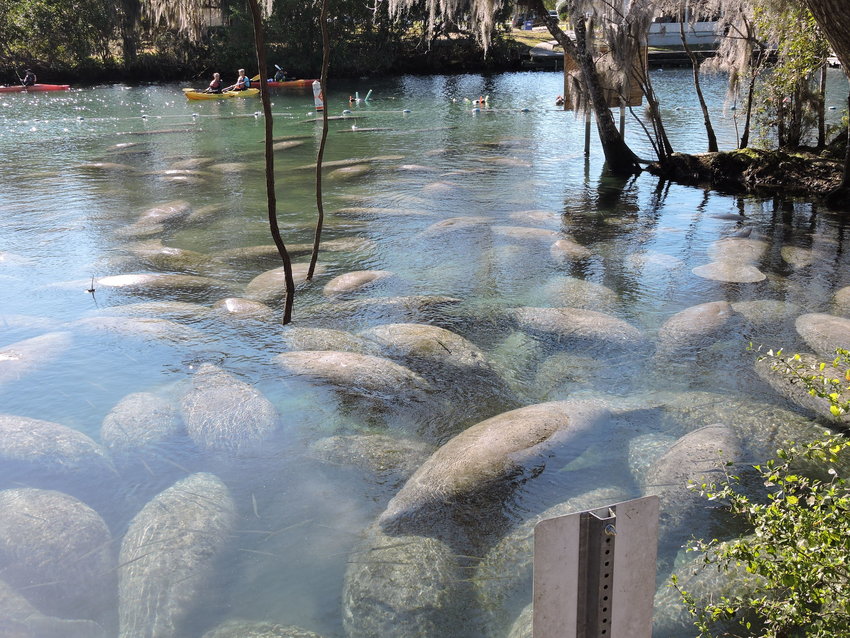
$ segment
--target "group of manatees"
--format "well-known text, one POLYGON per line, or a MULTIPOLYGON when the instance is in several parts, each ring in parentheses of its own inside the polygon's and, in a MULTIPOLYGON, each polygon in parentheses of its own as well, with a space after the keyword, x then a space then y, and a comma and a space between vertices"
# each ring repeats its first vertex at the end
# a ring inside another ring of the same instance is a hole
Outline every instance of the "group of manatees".
MULTIPOLYGON (((687 487, 720 479, 724 466, 765 458, 786 440, 816 437, 829 407, 790 381, 775 359, 752 356, 751 372, 788 401, 787 408, 705 391, 640 392, 640 374, 657 374, 700 356, 712 356, 715 343, 790 324, 810 351, 803 361, 831 360, 835 348, 850 345, 850 289, 841 289, 831 301, 831 313, 807 313, 777 300, 709 301, 668 316, 660 326, 645 327, 617 316, 618 294, 603 285, 560 275, 540 287, 545 305, 504 308, 495 328, 502 338, 487 349, 475 344, 475 311, 454 296, 372 296, 397 277, 387 270, 359 270, 307 283, 306 264, 295 264, 297 286, 321 286, 326 302, 309 309, 319 320, 284 329, 266 356, 281 380, 328 391, 340 411, 365 427, 310 440, 308 453, 316 462, 348 467, 392 487, 375 518, 352 546, 341 588, 341 630, 350 638, 382 636, 531 636, 531 542, 536 521, 652 493, 661 498, 656 636, 679 636, 689 621, 665 584, 672 570, 703 595, 749 585, 747 579, 700 579, 692 565, 675 558, 690 536, 726 535, 723 514, 687 487), (349 330, 351 316, 370 318, 367 326, 349 330)), ((0 634, 36 638, 318 637, 312 630, 239 614, 210 614, 212 583, 227 568, 234 536, 253 507, 234 495, 254 463, 276 463, 281 439, 296 420, 224 363, 205 362, 178 384, 132 392, 114 405, 100 427, 100 441, 64 425, 24 415, 0 414, 0 604, 0 634)), ((286 285, 281 267, 267 270, 241 286, 215 276, 234 264, 266 264, 276 257, 272 246, 228 250, 211 258, 154 241, 173 223, 210 214, 178 201, 146 211, 123 232, 136 240, 127 261, 185 273, 143 272, 103 277, 95 287, 153 300, 120 305, 0 348, 0 389, 61 358, 78 334, 101 331, 188 347, 204 340, 203 321, 215 318, 272 325, 286 285)), ((758 281, 759 239, 746 237, 718 241, 710 264, 694 274, 744 285, 758 281)), ((587 259, 592 251, 560 233, 520 227, 494 227, 501 237, 547 242, 556 264, 587 259)), ((425 238, 484 222, 454 217, 426 229, 425 238)), ((353 238, 332 241, 325 250, 355 251, 367 248, 365 240, 353 238)), ((35 325, 30 318, 6 316, 6 325, 35 325)), ((341 215, 370 214, 351 207, 341 215)))

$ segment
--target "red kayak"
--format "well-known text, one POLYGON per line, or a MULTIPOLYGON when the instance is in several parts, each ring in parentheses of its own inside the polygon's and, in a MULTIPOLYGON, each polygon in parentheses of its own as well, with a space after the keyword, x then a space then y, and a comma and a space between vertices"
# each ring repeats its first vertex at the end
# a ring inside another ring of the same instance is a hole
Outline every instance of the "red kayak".
POLYGON ((66 90, 70 89, 70 85, 41 84, 37 84, 27 87, 21 85, 9 86, 0 86, 0 92, 34 92, 55 91, 66 90))
POLYGON ((297 80, 275 81, 271 80, 267 82, 267 86, 274 88, 299 87, 307 87, 312 85, 315 79, 295 79, 297 80))

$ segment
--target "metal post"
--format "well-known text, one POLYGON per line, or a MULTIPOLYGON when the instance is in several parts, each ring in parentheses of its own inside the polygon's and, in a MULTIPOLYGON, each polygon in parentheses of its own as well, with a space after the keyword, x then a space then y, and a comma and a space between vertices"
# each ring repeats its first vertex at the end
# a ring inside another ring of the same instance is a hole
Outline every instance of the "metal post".
POLYGON ((652 627, 652 611, 655 586, 659 503, 658 496, 650 496, 602 508, 541 521, 535 528, 534 557, 533 638, 650 638, 652 627))

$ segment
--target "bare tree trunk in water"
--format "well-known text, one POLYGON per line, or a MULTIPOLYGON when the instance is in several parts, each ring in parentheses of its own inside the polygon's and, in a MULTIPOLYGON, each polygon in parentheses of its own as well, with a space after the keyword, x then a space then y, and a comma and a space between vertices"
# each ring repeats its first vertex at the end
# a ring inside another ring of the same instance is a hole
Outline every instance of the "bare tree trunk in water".
POLYGON ((826 93, 827 69, 827 64, 822 65, 820 75, 819 89, 817 99, 818 134, 817 143, 817 149, 823 149, 826 145, 825 103, 826 93))
POLYGON ((679 23, 680 29, 680 36, 683 47, 693 66, 694 85, 703 114, 708 143, 708 152, 717 152, 718 148, 716 136, 711 122, 709 113, 701 88, 699 77, 700 62, 687 43, 684 25, 685 16, 681 14, 679 23))
POLYGON ((291 261, 281 236, 277 219, 274 171, 273 136, 273 123, 266 74, 266 60, 264 42, 262 17, 257 0, 248 0, 249 6, 253 20, 256 53, 260 78, 260 88, 263 107, 265 128, 265 155, 266 183, 269 225, 273 239, 283 262, 286 288, 283 321, 283 325, 290 323, 295 292, 291 261))
POLYGON ((323 48, 323 60, 320 81, 322 98, 324 105, 322 112, 323 128, 317 157, 316 174, 316 185, 317 221, 310 264, 308 270, 307 279, 312 280, 318 256, 324 217, 322 191, 322 174, 323 158, 328 132, 328 123, 327 92, 326 87, 329 62, 329 38, 327 24, 327 0, 322 0, 320 15, 320 20, 323 48))
POLYGON ((596 117, 598 133, 609 171, 618 175, 631 175, 640 173, 639 159, 625 142, 616 125, 610 109, 607 104, 592 52, 588 50, 586 26, 584 15, 571 8, 570 15, 576 36, 575 42, 560 28, 557 18, 551 17, 541 0, 529 0, 528 8, 544 18, 549 31, 562 47, 565 54, 570 56, 577 62, 596 117))

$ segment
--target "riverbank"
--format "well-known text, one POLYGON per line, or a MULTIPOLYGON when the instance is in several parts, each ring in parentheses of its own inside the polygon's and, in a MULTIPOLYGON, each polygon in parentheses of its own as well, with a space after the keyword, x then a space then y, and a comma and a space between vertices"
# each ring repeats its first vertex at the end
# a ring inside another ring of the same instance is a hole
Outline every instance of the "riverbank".
POLYGON ((827 198, 842 184, 844 166, 842 154, 842 145, 835 143, 822 154, 804 150, 790 152, 779 150, 764 150, 751 148, 712 153, 693 154, 674 153, 665 163, 654 162, 646 169, 652 174, 682 184, 708 187, 725 193, 740 194, 803 196, 810 198, 827 198))

